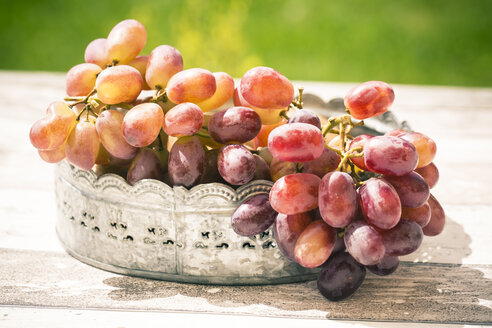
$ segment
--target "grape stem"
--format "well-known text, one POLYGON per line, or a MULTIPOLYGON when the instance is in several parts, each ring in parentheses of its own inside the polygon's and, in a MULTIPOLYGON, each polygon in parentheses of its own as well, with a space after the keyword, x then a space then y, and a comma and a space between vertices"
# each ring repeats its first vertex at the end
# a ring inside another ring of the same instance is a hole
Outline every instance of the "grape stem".
POLYGON ((156 86, 156 92, 152 100, 152 102, 156 103, 160 101, 165 102, 167 102, 168 101, 167 94, 166 90, 159 86, 156 86))
POLYGON ((68 97, 63 100, 68 101, 76 101, 76 102, 68 106, 71 108, 76 105, 79 104, 83 103, 87 104, 89 98, 97 92, 98 91, 94 88, 88 95, 80 100, 79 99, 81 98, 68 97), (77 100, 75 100, 76 98, 77 100), (79 101, 77 101, 78 99, 79 101))
POLYGON ((353 148, 346 152, 343 152, 343 156, 336 170, 338 171, 342 171, 346 172, 347 171, 345 167, 345 165, 350 158, 361 157, 363 156, 363 151, 362 153, 363 148, 361 146, 359 147, 353 148), (358 154, 353 154, 357 152, 361 152, 358 154))

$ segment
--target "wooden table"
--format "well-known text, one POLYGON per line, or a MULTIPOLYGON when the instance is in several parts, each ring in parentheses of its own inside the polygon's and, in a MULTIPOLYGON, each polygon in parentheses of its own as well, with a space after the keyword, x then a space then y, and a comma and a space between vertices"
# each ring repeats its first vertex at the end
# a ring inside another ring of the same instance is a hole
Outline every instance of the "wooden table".
MULTIPOLYGON (((348 299, 335 303, 327 301, 318 293, 315 282, 259 287, 232 287, 183 284, 132 278, 99 270, 81 263, 67 255, 59 244, 54 230, 56 217, 53 183, 53 166, 41 161, 29 141, 28 134, 31 124, 41 116, 49 103, 64 97, 64 74, 28 73, 2 71, 0 75, 0 215, 2 224, 0 230, 0 327, 79 327, 92 325, 108 327, 142 326, 142 323, 166 325, 173 322, 183 325, 237 326, 266 325, 329 327, 397 327, 409 325, 420 327, 461 327, 465 325, 492 325, 492 176, 490 172, 492 165, 492 88, 429 87, 396 85, 393 110, 398 117, 407 120, 412 127, 434 138, 438 146, 436 162, 441 172, 440 182, 432 191, 444 206, 447 214, 447 226, 440 236, 425 239, 418 252, 406 257, 396 273, 387 277, 378 277, 370 273, 357 293, 348 299)), ((353 84, 299 82, 307 91, 320 95, 324 101, 344 95, 353 84)))

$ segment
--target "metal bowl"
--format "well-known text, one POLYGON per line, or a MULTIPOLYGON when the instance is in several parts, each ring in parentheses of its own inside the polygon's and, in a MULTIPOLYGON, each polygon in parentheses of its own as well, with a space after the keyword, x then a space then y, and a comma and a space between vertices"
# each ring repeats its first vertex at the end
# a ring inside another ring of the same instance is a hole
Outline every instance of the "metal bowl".
MULTIPOLYGON (((64 161, 57 165, 55 186, 58 212, 57 231, 60 241, 68 253, 83 262, 105 270, 128 275, 172 281, 209 284, 237 285, 289 283, 315 279, 319 270, 304 268, 282 256, 276 247, 271 230, 250 238, 238 236, 231 228, 231 216, 237 206, 247 198, 260 193, 268 193, 273 183, 259 179, 237 189, 218 183, 203 184, 188 190, 183 187, 173 187, 156 180, 142 180, 131 186, 118 175, 108 173, 98 178, 93 171, 82 171, 64 161)), ((365 127, 358 127, 356 134, 365 133, 380 134, 392 128, 408 128, 405 122, 399 123, 390 111, 380 116, 366 121, 365 127)), ((325 103, 318 97, 307 94, 304 103, 319 113, 327 116, 344 112, 343 100, 337 98, 325 103)))

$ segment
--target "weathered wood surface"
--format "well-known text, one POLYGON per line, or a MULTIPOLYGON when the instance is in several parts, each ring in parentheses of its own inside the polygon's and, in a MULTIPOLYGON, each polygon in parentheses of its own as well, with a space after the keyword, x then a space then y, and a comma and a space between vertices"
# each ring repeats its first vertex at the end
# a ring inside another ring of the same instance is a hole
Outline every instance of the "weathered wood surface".
MULTIPOLYGON (((406 257, 405 262, 394 275, 382 278, 370 274, 357 294, 343 302, 331 303, 319 296, 314 283, 256 287, 221 287, 179 284, 132 278, 101 271, 80 263, 65 254, 58 243, 54 230, 56 216, 53 186, 53 167, 41 161, 29 142, 28 133, 31 124, 40 117, 50 102, 62 98, 64 93, 64 78, 63 74, 0 72, 0 213, 2 220, 0 231, 0 304, 7 306, 2 313, 19 316, 23 312, 32 315, 38 311, 52 313, 47 307, 83 309, 177 311, 208 313, 244 314, 258 316, 280 316, 294 318, 322 318, 360 320, 363 326, 380 326, 378 321, 492 324, 492 247, 490 241, 492 202, 490 169, 492 165, 490 146, 492 139, 492 89, 401 86, 395 86, 396 99, 393 110, 399 118, 407 120, 412 127, 433 137, 438 145, 438 153, 435 161, 440 170, 441 180, 433 192, 446 209, 448 223, 442 235, 427 239, 416 253, 406 257), (35 308, 22 308, 27 305, 35 308)), ((325 101, 344 95, 353 84, 299 82, 307 91, 318 95, 325 101)), ((92 318, 101 317, 89 311, 84 314, 92 318)), ((57 315, 70 317, 68 310, 57 315)), ((0 321, 0 326, 13 321, 0 321)))

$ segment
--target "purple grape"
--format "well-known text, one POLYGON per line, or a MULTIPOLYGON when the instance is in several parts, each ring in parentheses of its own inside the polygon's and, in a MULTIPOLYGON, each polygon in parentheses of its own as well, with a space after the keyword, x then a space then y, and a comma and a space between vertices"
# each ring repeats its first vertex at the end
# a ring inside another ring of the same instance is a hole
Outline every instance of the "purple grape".
POLYGON ((243 143, 253 139, 260 131, 262 123, 259 115, 252 109, 245 107, 231 107, 231 108, 220 111, 214 114, 211 118, 208 124, 208 130, 212 138, 216 141, 223 144, 233 142, 243 143))
POLYGON ((428 185, 422 177, 418 173, 414 172, 411 172, 402 176, 384 176, 384 179, 392 185, 395 189, 400 199, 402 206, 407 207, 416 208, 424 205, 427 201, 429 197, 430 193, 430 189, 428 185))
POLYGON ((284 256, 292 261, 297 262, 295 258, 295 253, 294 253, 296 242, 299 236, 312 221, 311 216, 307 213, 302 213, 290 215, 287 215, 279 213, 276 218, 273 229, 274 235, 278 248, 284 256))
POLYGON ((344 238, 345 244, 348 251, 359 263, 366 265, 374 265, 380 262, 385 254, 385 247, 383 238, 379 232, 373 227, 363 221, 357 221, 350 224, 345 231, 344 238))
POLYGON ((337 254, 331 259, 328 262, 319 274, 317 284, 318 289, 323 296, 329 300, 336 301, 343 299, 353 294, 361 285, 366 275, 366 268, 360 264, 348 253, 343 252, 337 254))
POLYGON ((253 155, 256 165, 254 177, 254 180, 271 180, 270 169, 270 168, 264 159, 258 155, 254 154, 253 155))
POLYGON ((364 146, 364 162, 366 167, 373 172, 389 175, 395 175, 399 176, 407 174, 414 170, 417 166, 418 160, 418 154, 414 145, 408 141, 395 136, 378 136, 368 139, 364 146))
POLYGON ((136 157, 132 161, 130 167, 127 174, 127 180, 130 184, 134 184, 138 181, 144 179, 150 179, 163 180, 163 174, 164 176, 163 168, 159 159, 159 158, 154 151, 148 148, 141 148, 138 153, 136 157))
POLYGON ((319 208, 321 215, 326 223, 333 227, 339 228, 344 227, 352 221, 355 215, 357 208, 357 194, 353 180, 350 175, 344 172, 339 172, 338 171, 328 173, 322 178, 319 186, 318 199, 319 208))
POLYGON ((340 162, 340 158, 336 152, 325 147, 320 157, 311 161, 303 163, 304 173, 310 173, 314 174, 322 178, 327 173, 335 170, 338 166, 340 162))
POLYGON ((423 233, 422 229, 418 223, 414 221, 402 219, 394 228, 383 232, 384 245, 386 249, 386 255, 397 256, 407 255, 415 251, 421 245, 423 238, 423 233))
POLYGON ((172 185, 181 185, 189 188, 199 183, 201 178, 205 172, 206 167, 205 156, 205 152, 198 138, 194 136, 187 136, 178 139, 173 145, 169 155, 168 168, 169 178, 172 185))
POLYGON ((437 166, 433 163, 432 162, 426 166, 419 168, 418 168, 414 171, 416 172, 422 176, 429 186, 431 190, 437 183, 439 179, 439 172, 437 166))
POLYGON ((399 265, 400 262, 398 257, 396 256, 385 255, 381 260, 380 262, 374 265, 366 266, 369 271, 375 274, 380 276, 384 276, 388 275, 392 273, 396 270, 399 265))
POLYGON ((317 115, 310 111, 305 109, 297 109, 289 118, 288 123, 305 123, 310 124, 315 126, 319 129, 321 130, 321 123, 319 118, 317 115))
POLYGON ((359 192, 361 209, 365 219, 371 224, 381 229, 390 229, 398 223, 401 215, 401 204, 397 193, 393 187, 382 179, 372 178, 365 182, 365 184, 359 188, 359 192))
POLYGON ((236 208, 231 219, 233 229, 238 235, 245 236, 253 236, 267 230, 274 222, 277 214, 270 205, 268 194, 259 194, 261 195, 256 195, 248 199, 236 208))
POLYGON ((439 234, 443 231, 445 224, 445 214, 444 210, 436 198, 431 194, 428 201, 431 211, 431 216, 430 220, 427 225, 423 229, 423 233, 427 236, 434 236, 439 234))
POLYGON ((218 160, 218 169, 221 176, 229 183, 233 185, 242 185, 247 183, 253 179, 256 167, 256 162, 253 156, 244 146, 237 144, 233 144, 222 147, 219 153, 218 160))

